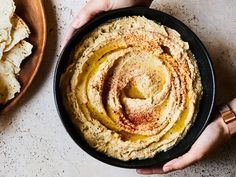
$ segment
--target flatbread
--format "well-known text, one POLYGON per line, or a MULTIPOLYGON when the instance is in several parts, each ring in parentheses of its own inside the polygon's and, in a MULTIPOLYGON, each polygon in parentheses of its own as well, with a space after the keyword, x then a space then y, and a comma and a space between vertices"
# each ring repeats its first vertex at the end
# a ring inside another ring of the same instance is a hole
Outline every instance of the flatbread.
POLYGON ((19 82, 18 82, 16 78, 20 71, 20 66, 22 62, 25 58, 31 54, 33 46, 28 42, 24 40, 22 40, 10 50, 10 51, 3 54, 2 60, 0 60, 0 104, 4 104, 8 101, 14 98, 15 94, 19 92, 21 87, 19 82))
POLYGON ((1 43, 5 42, 10 43, 9 41, 11 40, 10 31, 11 29, 6 28, 8 29, 1 29, 0 27, 0 43, 1 43))
POLYGON ((15 11, 15 7, 16 8, 13 0, 0 0, 0 17, 0 43, 3 42, 7 42, 7 44, 10 43, 10 33, 12 26, 11 19, 15 11))
POLYGON ((16 93, 20 92, 21 86, 17 79, 20 71, 20 66, 23 60, 31 54, 33 46, 28 42, 23 39, 29 37, 30 31, 28 27, 24 21, 19 17, 15 13, 15 5, 13 0, 0 0, 0 104, 5 104, 10 100, 14 98, 16 93))
POLYGON ((12 26, 11 19, 14 14, 16 8, 13 0, 0 0, 0 47, 1 45, 0 54, 0 61, 3 52, 2 48, 7 45, 10 44, 11 40, 11 30, 12 26))
POLYGON ((12 17, 11 21, 13 26, 12 25, 11 35, 12 39, 10 43, 11 44, 9 44, 5 47, 4 52, 6 52, 10 50, 18 43, 22 40, 29 37, 30 31, 28 27, 24 21, 18 16, 16 14, 12 17))
POLYGON ((15 94, 19 92, 21 87, 19 83, 16 78, 16 76, 14 72, 14 69, 13 64, 7 61, 0 61, 0 104, 4 104, 9 100, 10 100, 15 97, 15 94))
POLYGON ((14 68, 14 73, 17 74, 18 74, 20 70, 20 66, 23 60, 27 57, 32 53, 32 48, 33 48, 32 44, 24 40, 21 41, 13 47, 10 51, 3 54, 2 60, 7 61, 13 64, 14 68))
POLYGON ((12 27, 11 20, 12 17, 15 11, 15 7, 16 8, 13 0, 0 0, 0 5, 1 3, 0 8, 0 29, 7 29, 12 27))
POLYGON ((0 60, 1 60, 3 53, 3 52, 5 48, 6 44, 7 43, 3 42, 1 43, 0 44, 0 60))

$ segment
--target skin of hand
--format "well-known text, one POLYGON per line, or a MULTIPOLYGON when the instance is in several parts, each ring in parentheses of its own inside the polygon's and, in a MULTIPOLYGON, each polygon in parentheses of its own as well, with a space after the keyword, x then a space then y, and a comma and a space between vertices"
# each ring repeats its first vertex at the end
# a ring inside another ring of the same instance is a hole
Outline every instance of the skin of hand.
POLYGON ((138 5, 149 6, 150 6, 153 0, 90 0, 79 12, 79 13, 74 19, 70 25, 66 35, 65 36, 64 41, 63 39, 62 47, 64 47, 68 41, 72 36, 75 31, 85 24, 97 14, 101 13, 102 12, 111 10, 121 8, 129 7, 138 5))
MULTIPOLYGON (((212 151, 221 145, 222 143, 230 138, 230 134, 227 126, 222 119, 219 114, 218 114, 213 122, 209 124, 188 152, 182 156, 181 156, 166 163, 163 167, 148 169, 137 169, 137 173, 142 174, 161 174, 183 169, 201 160, 212 151)), ((75 18, 70 25, 67 33, 65 37, 62 46, 63 48, 72 36, 74 32, 86 23, 98 13, 115 9, 128 7, 138 5, 150 6, 153 0, 90 0, 80 11, 78 15, 75 18)))
MULTIPOLYGON (((188 152, 182 156, 181 156, 166 163, 163 167, 148 169, 137 169, 137 173, 142 174, 161 174, 183 169, 201 160, 211 153, 212 151, 217 150, 218 147, 226 141, 229 140, 231 136, 228 128, 226 124, 219 113, 217 112, 214 116, 215 118, 213 122, 209 124, 188 152)), ((235 98, 227 104, 232 108, 232 110, 236 113, 236 98, 235 98)))
POLYGON ((206 127, 206 128, 188 152, 182 156, 179 157, 168 162, 162 167, 158 168, 146 169, 137 169, 137 173, 142 174, 161 174, 183 169, 201 160, 206 157, 209 153, 217 149, 223 142, 227 141, 230 137, 229 129, 228 128, 224 121, 220 116, 219 113, 216 117, 216 119, 206 127))

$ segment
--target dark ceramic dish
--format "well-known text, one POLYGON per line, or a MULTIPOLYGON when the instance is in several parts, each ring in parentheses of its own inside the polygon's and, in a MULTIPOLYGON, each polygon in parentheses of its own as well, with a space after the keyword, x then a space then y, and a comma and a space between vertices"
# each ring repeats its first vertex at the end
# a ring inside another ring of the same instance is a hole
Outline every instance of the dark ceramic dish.
POLYGON ((134 7, 128 8, 106 12, 99 15, 81 28, 71 39, 62 52, 56 67, 54 81, 54 92, 57 109, 61 119, 67 131, 73 139, 82 149, 95 158, 110 165, 126 168, 144 168, 163 165, 166 162, 183 154, 189 149, 199 136, 209 122, 214 104, 215 98, 215 82, 214 73, 209 55, 199 38, 184 24, 175 18, 162 12, 147 8, 141 7, 134 7), (174 147, 166 152, 159 153, 153 158, 142 160, 121 161, 107 156, 106 155, 96 151, 88 145, 78 132, 72 122, 64 107, 59 87, 59 83, 61 75, 65 70, 68 64, 68 57, 73 49, 84 36, 95 28, 111 19, 126 16, 132 16, 135 15, 144 16, 147 18, 153 20, 178 31, 181 35, 183 40, 188 42, 191 50, 195 56, 200 70, 204 92, 203 97, 201 101, 200 108, 196 121, 182 141, 181 141, 174 147))

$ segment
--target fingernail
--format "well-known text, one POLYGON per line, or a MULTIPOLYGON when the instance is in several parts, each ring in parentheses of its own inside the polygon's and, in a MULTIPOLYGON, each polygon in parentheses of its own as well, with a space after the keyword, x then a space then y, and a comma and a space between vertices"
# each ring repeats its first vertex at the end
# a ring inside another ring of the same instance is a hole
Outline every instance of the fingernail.
POLYGON ((164 172, 169 172, 173 170, 174 169, 170 166, 164 166, 163 169, 164 172))
POLYGON ((174 159, 170 161, 165 164, 164 167, 167 166, 171 166, 178 161, 176 160, 178 159, 174 159))
POLYGON ((136 169, 136 172, 140 174, 145 174, 145 170, 141 169, 136 169))

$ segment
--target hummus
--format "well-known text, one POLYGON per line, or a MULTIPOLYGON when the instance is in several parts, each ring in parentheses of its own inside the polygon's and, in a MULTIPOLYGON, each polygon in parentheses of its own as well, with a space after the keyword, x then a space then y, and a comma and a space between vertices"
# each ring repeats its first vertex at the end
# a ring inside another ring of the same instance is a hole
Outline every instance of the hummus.
POLYGON ((140 16, 131 16, 113 20, 100 26, 83 38, 83 39, 75 48, 70 57, 69 65, 61 78, 60 86, 64 104, 74 123, 90 146, 103 153, 111 157, 125 161, 135 159, 143 159, 150 158, 159 152, 166 151, 178 143, 185 135, 194 121, 198 112, 198 108, 202 93, 202 86, 199 71, 195 60, 189 49, 188 43, 183 41, 179 33, 174 30, 140 16))

